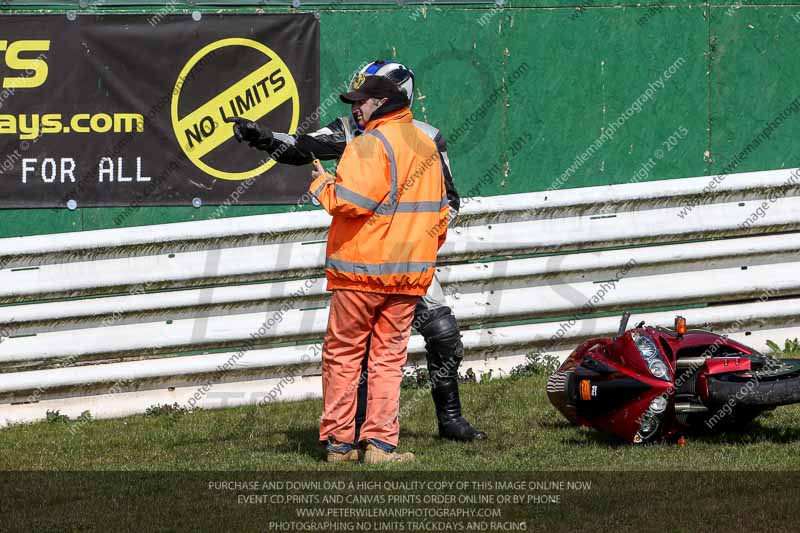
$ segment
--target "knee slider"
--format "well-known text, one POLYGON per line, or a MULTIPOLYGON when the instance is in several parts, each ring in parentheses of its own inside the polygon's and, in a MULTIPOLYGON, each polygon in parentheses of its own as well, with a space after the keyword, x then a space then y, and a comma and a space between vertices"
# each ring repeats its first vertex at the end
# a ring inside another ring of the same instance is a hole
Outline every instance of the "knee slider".
POLYGON ((435 323, 440 319, 452 316, 452 312, 450 308, 445 306, 430 309, 426 306, 422 304, 418 304, 415 310, 414 319, 412 323, 413 328, 426 337, 435 334, 436 327, 435 323))
POLYGON ((453 358, 459 361, 463 358, 464 350, 459 327, 455 318, 450 312, 449 308, 442 308, 446 310, 446 314, 442 313, 419 328, 420 332, 426 340, 426 348, 441 355, 442 361, 453 358))
POLYGON ((427 308, 420 312, 418 307, 415 314, 414 327, 426 340, 443 336, 454 330, 458 333, 458 326, 450 307, 443 306, 431 310, 427 308))

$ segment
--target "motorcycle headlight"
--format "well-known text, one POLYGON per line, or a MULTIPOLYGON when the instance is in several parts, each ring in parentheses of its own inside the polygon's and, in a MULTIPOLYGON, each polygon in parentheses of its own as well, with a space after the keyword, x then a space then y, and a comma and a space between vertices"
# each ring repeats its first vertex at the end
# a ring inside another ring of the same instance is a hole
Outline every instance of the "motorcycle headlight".
POLYGON ((671 381, 671 377, 669 369, 663 358, 659 349, 654 340, 647 336, 634 332, 631 337, 652 375, 657 378, 666 381, 671 381))
POLYGON ((650 402, 649 410, 654 413, 659 414, 665 411, 668 404, 667 398, 663 396, 657 396, 650 402))
POLYGON ((648 408, 643 414, 639 422, 640 424, 639 429, 634 438, 633 442, 638 444, 647 441, 656 435, 658 429, 661 421, 660 416, 666 409, 668 405, 668 400, 664 395, 653 398, 648 408))
POLYGON ((647 411, 642 417, 639 430, 634 437, 633 442, 637 444, 642 443, 653 437, 657 432, 660 422, 657 416, 653 413, 647 411))
POLYGON ((655 416, 649 413, 643 417, 640 427, 640 433, 645 440, 652 436, 656 431, 659 425, 659 419, 655 416))

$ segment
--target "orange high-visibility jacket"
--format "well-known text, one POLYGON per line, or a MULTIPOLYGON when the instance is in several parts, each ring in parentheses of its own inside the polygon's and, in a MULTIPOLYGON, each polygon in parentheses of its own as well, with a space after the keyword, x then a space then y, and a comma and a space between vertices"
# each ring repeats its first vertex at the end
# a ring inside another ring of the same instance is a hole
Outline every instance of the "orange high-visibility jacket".
POLYGON ((309 190, 333 217, 328 238, 325 267, 329 290, 346 289, 391 294, 424 295, 432 281, 437 252, 446 237, 449 209, 439 153, 434 142, 413 124, 411 110, 405 108, 368 122, 363 134, 348 144, 339 162, 335 177, 325 173, 312 182, 309 190))

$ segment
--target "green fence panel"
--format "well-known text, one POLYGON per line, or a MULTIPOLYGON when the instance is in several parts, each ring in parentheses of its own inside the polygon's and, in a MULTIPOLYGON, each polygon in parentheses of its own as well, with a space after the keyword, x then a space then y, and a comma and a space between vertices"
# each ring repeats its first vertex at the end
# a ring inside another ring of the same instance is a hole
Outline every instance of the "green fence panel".
POLYGON ((738 10, 731 17, 722 9, 712 9, 710 40, 711 44, 710 92, 711 154, 713 160, 712 173, 724 173, 795 167, 799 166, 800 147, 796 141, 800 135, 800 86, 797 82, 800 71, 800 24, 794 18, 796 10, 789 8, 757 7, 738 10))
MULTIPOLYGON (((464 196, 500 194, 685 177, 729 171, 737 172, 797 166, 795 143, 800 123, 791 103, 800 93, 795 82, 799 70, 800 9, 794 5, 759 6, 752 2, 705 3, 648 1, 637 5, 616 0, 578 1, 510 0, 499 6, 491 2, 329 2, 308 7, 321 13, 321 101, 336 95, 357 65, 376 58, 398 59, 415 69, 418 91, 414 106, 415 116, 438 127, 446 136, 456 184, 464 196), (748 148, 769 122, 785 111, 780 125, 755 146, 748 148)), ((73 213, 65 210, 0 210, 0 237, 281 212, 299 209, 289 205, 184 208, 137 208, 119 221, 124 209, 85 208, 73 213)), ((290 3, 217 2, 172 4, 174 12, 189 14, 194 10, 245 13, 286 12, 290 3)), ((83 12, 161 12, 167 3, 146 1, 138 2, 89 2, 83 12)), ((67 12, 78 2, 46 3, 0 2, 6 12, 67 12)), ((349 110, 336 100, 324 109, 321 124, 349 110)))

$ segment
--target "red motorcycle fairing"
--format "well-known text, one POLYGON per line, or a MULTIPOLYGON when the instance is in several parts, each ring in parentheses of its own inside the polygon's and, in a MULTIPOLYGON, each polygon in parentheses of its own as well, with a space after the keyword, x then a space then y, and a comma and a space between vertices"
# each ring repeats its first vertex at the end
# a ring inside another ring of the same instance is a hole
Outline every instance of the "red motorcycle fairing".
POLYGON ((661 328, 645 328, 656 333, 669 346, 672 360, 703 355, 707 357, 722 357, 735 354, 760 355, 757 351, 736 341, 705 330, 690 330, 680 338, 674 331, 661 328))
POLYGON ((704 406, 691 403, 693 397, 701 402, 708 399, 707 377, 720 373, 745 374, 750 370, 751 358, 764 358, 759 352, 726 337, 702 330, 685 331, 681 336, 674 330, 658 327, 640 327, 624 331, 627 319, 623 317, 622 333, 614 338, 589 339, 578 346, 548 381, 547 390, 551 403, 571 422, 613 433, 626 440, 635 443, 668 438, 689 427, 692 423, 685 413, 704 406), (681 415, 677 413, 676 396, 680 398, 681 415), (682 360, 680 368, 676 362, 682 360))
POLYGON ((716 359, 710 359, 705 362, 705 371, 698 376, 696 389, 701 398, 706 401, 709 399, 709 393, 707 376, 725 373, 747 371, 751 370, 751 362, 749 359, 732 357, 723 357, 716 359))
MULTIPOLYGON (((635 441, 643 416, 654 398, 665 393, 672 385, 672 381, 666 381, 653 377, 630 337, 628 333, 617 339, 592 339, 581 344, 565 361, 548 384, 548 395, 551 401, 567 419, 574 423, 614 433, 631 443, 635 441), (563 381, 563 386, 559 388, 558 383, 563 381)), ((674 376, 674 369, 670 363, 670 374, 674 376)))
POLYGON ((588 426, 589 424, 578 416, 575 408, 574 395, 574 383, 572 376, 583 360, 584 355, 596 347, 601 347, 609 343, 610 339, 603 338, 588 340, 578 346, 565 360, 549 379, 546 388, 549 400, 569 421, 576 425, 583 425, 588 426))

